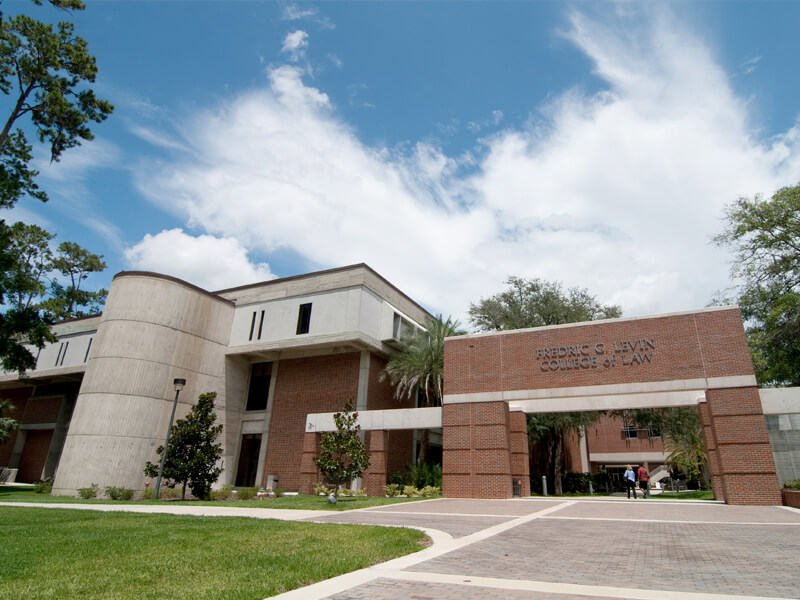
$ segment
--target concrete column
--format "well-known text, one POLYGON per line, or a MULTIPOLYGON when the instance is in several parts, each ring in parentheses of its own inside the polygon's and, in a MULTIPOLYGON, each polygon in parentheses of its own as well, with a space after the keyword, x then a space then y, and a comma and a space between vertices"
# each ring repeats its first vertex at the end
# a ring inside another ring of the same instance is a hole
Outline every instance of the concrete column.
POLYGON ((43 472, 43 479, 55 477, 64 443, 76 401, 76 396, 69 394, 63 397, 57 418, 56 424, 49 448, 48 453, 43 472))
POLYGON ((14 469, 18 469, 20 461, 27 437, 27 430, 18 428, 16 432, 16 436, 13 449, 10 457, 8 461, 8 468, 14 469))
POLYGON ((710 410, 706 401, 702 401, 698 406, 698 410, 701 420, 711 479, 715 500, 725 501, 723 477, 720 468, 716 447, 716 441, 714 435, 710 410))
POLYGON ((781 505, 782 501, 779 482, 757 387, 709 389, 706 396, 723 484, 725 501, 731 504, 770 505, 781 505))
POLYGON ((274 398, 278 373, 279 360, 272 363, 270 382, 267 403, 263 425, 261 443, 259 450, 256 485, 263 488, 268 484, 267 479, 269 474, 265 472, 266 450, 268 446, 272 412, 274 404, 274 398))
POLYGON ((317 457, 319 453, 320 436, 316 433, 304 433, 303 446, 303 451, 300 469, 300 481, 299 492, 302 494, 313 494, 314 485, 322 480, 322 477, 314 463, 313 459, 317 457))
POLYGON ((373 430, 367 432, 368 448, 370 459, 370 467, 364 472, 362 484, 364 489, 369 496, 385 496, 385 491, 384 487, 388 479, 387 465, 388 459, 388 431, 384 430, 373 430))
POLYGON ((501 401, 490 402, 445 404, 443 408, 443 497, 488 498, 512 498, 512 480, 508 405, 501 401))
POLYGON ((517 410, 511 409, 509 417, 510 425, 510 444, 512 479, 520 482, 521 487, 521 497, 525 497, 530 496, 530 486, 529 443, 527 429, 527 421, 526 414, 520 409, 517 410))

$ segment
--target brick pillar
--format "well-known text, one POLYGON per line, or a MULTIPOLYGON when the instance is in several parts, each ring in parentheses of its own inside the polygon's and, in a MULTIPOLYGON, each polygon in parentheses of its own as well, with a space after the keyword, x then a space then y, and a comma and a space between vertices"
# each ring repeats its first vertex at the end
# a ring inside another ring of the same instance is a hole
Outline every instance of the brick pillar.
POLYGON ((384 430, 374 430, 366 432, 367 436, 367 446, 370 458, 370 466, 365 472, 362 479, 362 487, 365 489, 368 496, 385 496, 385 488, 388 478, 387 468, 388 460, 388 431, 384 430))
POLYGON ((724 501, 724 484, 717 453, 710 410, 705 400, 698 405, 698 409, 703 429, 703 436, 707 453, 708 463, 715 500, 724 501))
POLYGON ((509 409, 504 401, 449 404, 443 405, 443 497, 494 498, 512 498, 512 487, 509 418, 509 409))
POLYGON ((521 409, 512 409, 509 416, 510 420, 510 445, 512 478, 521 482, 521 497, 525 497, 530 496, 530 478, 529 449, 526 414, 521 409))
POLYGON ((780 505, 782 501, 779 482, 757 387, 709 389, 706 395, 723 487, 725 500, 730 504, 771 505, 780 505))
POLYGON ((303 446, 303 452, 301 460, 299 493, 304 494, 313 494, 315 484, 322 481, 322 477, 313 461, 319 454, 320 437, 318 433, 311 432, 304 433, 303 446))

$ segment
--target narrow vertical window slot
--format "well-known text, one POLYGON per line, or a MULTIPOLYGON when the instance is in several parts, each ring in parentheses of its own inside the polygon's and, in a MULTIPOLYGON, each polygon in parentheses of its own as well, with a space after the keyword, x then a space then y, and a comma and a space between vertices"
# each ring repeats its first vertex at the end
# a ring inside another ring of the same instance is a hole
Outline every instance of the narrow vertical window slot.
POLYGON ((251 327, 250 325, 249 341, 252 341, 253 339, 254 332, 256 319, 256 314, 255 310, 252 314, 251 327))
POLYGON ((262 335, 262 331, 264 322, 265 311, 263 309, 261 312, 258 331, 257 339, 261 339, 262 335))
POLYGON ((56 364, 53 366, 58 366, 60 361, 61 355, 63 348, 64 344, 63 341, 60 345, 55 363, 56 364))
POLYGON ((84 358, 83 362, 87 362, 93 339, 94 338, 90 338, 89 341, 84 358))
POLYGON ((69 341, 67 341, 64 346, 64 350, 62 356, 61 354, 61 359, 60 366, 63 366, 69 344, 69 341))

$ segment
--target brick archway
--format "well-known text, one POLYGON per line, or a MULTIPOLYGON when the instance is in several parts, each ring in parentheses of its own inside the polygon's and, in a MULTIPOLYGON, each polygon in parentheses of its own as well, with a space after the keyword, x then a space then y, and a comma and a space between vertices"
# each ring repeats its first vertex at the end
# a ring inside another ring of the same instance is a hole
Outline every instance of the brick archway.
POLYGON ((512 494, 512 479, 520 476, 519 467, 512 467, 514 457, 524 451, 513 439, 521 426, 512 426, 514 408, 537 412, 557 412, 622 408, 699 405, 715 495, 731 504, 781 504, 780 488, 739 308, 723 307, 684 313, 593 322, 455 337, 445 341, 443 424, 443 494, 449 497, 509 498, 512 494))

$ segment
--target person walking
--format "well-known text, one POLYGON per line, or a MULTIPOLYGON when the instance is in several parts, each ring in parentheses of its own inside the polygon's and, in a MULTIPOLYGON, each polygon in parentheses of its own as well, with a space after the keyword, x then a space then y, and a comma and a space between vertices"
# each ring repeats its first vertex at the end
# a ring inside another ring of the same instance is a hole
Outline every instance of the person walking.
POLYGON ((643 465, 638 467, 636 475, 637 480, 642 493, 643 498, 647 499, 649 487, 648 485, 649 475, 648 471, 643 465))
POLYGON ((631 495, 631 490, 633 493, 633 498, 636 499, 636 475, 633 470, 630 464, 626 466, 626 468, 623 477, 627 492, 627 498, 630 499, 631 495))

